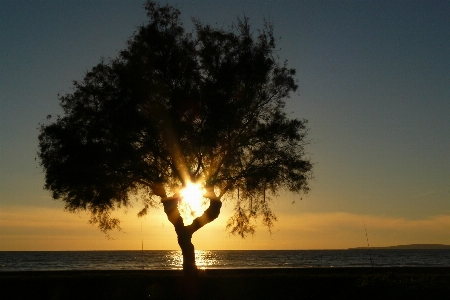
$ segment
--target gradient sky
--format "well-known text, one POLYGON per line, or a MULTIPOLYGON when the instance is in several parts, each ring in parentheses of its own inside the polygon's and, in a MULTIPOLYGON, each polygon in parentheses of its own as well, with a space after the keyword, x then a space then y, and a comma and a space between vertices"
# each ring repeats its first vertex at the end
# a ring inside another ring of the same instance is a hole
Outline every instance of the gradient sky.
MULTIPOLYGON (((365 225, 371 246, 383 246, 418 243, 450 243, 450 1, 444 1, 214 1, 167 1, 181 10, 183 22, 188 30, 192 29, 191 16, 220 27, 227 26, 238 17, 248 16, 255 29, 261 26, 263 19, 274 22, 281 60, 287 59, 289 66, 297 70, 299 89, 288 101, 287 108, 292 117, 309 119, 309 144, 307 150, 315 166, 311 192, 301 197, 282 193, 273 206, 279 220, 271 236, 264 227, 258 227, 255 235, 244 240, 227 234, 225 227, 230 206, 226 205, 218 219, 195 234, 192 240, 197 249, 337 249, 366 246, 365 225)), ((115 1, 38 1, 0 0, 0 250, 79 250, 140 249, 143 238, 145 249, 178 249, 174 230, 161 209, 152 210, 143 220, 136 217, 137 206, 121 213, 124 232, 112 232, 113 240, 108 240, 97 228, 87 224, 88 214, 71 214, 63 211, 63 204, 52 200, 47 191, 43 190, 44 174, 35 159, 38 147, 38 124, 45 121, 46 115, 60 113, 57 94, 70 92, 72 80, 79 79, 103 57, 114 57, 137 27, 146 21, 143 0, 115 1)))

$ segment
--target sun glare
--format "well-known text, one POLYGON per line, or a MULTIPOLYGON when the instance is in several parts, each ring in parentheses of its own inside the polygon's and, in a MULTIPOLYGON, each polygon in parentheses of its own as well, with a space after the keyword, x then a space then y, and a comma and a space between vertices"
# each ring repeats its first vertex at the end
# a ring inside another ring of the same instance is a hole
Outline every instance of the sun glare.
POLYGON ((182 199, 182 202, 188 205, 193 214, 198 214, 202 209, 202 202, 203 198, 204 190, 200 184, 192 183, 188 183, 185 188, 181 191, 180 195, 182 199))

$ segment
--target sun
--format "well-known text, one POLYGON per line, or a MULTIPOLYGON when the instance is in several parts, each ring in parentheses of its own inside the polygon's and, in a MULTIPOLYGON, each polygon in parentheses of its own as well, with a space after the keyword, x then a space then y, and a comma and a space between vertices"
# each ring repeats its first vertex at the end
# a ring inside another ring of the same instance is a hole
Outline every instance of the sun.
POLYGON ((200 184, 196 183, 189 182, 186 186, 186 187, 182 189, 180 194, 182 202, 188 205, 193 214, 197 215, 198 213, 202 211, 202 203, 204 191, 204 189, 200 184))

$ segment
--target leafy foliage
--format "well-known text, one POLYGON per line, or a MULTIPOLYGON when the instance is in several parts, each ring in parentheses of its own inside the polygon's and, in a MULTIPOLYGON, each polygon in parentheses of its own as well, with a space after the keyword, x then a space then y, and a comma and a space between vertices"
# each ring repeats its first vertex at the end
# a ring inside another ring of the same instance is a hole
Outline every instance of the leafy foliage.
POLYGON ((194 33, 186 33, 180 18, 180 11, 170 6, 161 6, 150 0, 146 4, 148 24, 140 27, 117 58, 102 61, 84 76, 83 81, 73 83, 73 92, 59 97, 64 114, 40 127, 39 156, 46 175, 45 188, 52 192, 52 198, 64 201, 69 211, 88 210, 92 215, 91 222, 97 224, 105 232, 119 226, 119 220, 108 217, 111 210, 130 204, 132 196, 139 197, 144 205, 140 215, 144 215, 148 208, 158 205, 160 197, 176 194, 187 181, 200 182, 209 190, 208 198, 235 201, 235 214, 226 225, 232 232, 244 237, 255 230, 250 220, 262 216, 262 224, 271 229, 276 218, 270 209, 269 195, 275 195, 282 187, 294 192, 308 192, 308 180, 311 176, 312 165, 305 155, 306 120, 289 119, 284 110, 285 101, 297 88, 294 69, 289 69, 286 62, 280 63, 275 51, 276 47, 271 24, 266 23, 261 31, 252 31, 247 18, 228 29, 217 29, 194 20, 195 29, 194 33))

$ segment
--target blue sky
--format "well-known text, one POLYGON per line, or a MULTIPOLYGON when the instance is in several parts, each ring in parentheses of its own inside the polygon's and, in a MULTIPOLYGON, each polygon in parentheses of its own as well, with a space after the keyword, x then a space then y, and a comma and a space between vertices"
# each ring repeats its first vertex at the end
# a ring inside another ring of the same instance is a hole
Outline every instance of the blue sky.
MULTIPOLYGON (((261 227, 253 240, 243 241, 229 237, 220 226, 226 223, 225 217, 214 226, 223 237, 223 247, 260 248, 274 248, 272 238, 282 240, 296 237, 290 248, 340 248, 360 246, 358 237, 361 232, 352 232, 351 226, 362 227, 363 218, 379 246, 400 243, 450 243, 450 233, 445 228, 450 222, 450 1, 178 1, 172 0, 167 2, 178 7, 187 29, 192 30, 191 17, 219 27, 226 27, 238 17, 248 16, 255 29, 261 26, 263 19, 274 22, 281 60, 287 59, 289 66, 296 69, 299 89, 288 101, 287 108, 293 117, 308 119, 310 144, 307 149, 315 166, 311 193, 302 198, 282 194, 274 206, 279 218, 277 235, 270 237, 261 227), (306 226, 322 229, 316 237, 306 234, 306 226), (259 238, 265 241, 258 247, 253 242, 259 238), (336 231, 336 239, 329 236, 336 231)), ((18 1, 0 0, 0 238, 8 242, 4 249, 28 249, 33 246, 18 241, 34 235, 31 227, 14 225, 17 219, 29 220, 37 211, 60 215, 63 205, 50 199, 48 192, 43 190, 44 176, 36 158, 39 123, 45 121, 46 115, 60 113, 57 95, 71 92, 71 81, 79 79, 103 57, 114 57, 137 27, 146 21, 143 1, 18 1)), ((72 222, 74 231, 60 233, 66 238, 72 236, 84 241, 80 230, 91 230, 82 216, 72 222)), ((89 244, 91 248, 128 248, 123 244, 112 246, 106 240, 99 244, 89 244)), ((51 237, 59 234, 52 230, 56 225, 46 225, 47 229, 35 235, 51 237)), ((52 247, 41 245, 39 249, 73 248, 73 242, 52 247)), ((61 220, 73 218, 69 213, 62 213, 61 220)), ((36 220, 37 224, 48 222, 47 216, 36 220)), ((97 229, 86 235, 101 237, 97 229)), ((157 211, 152 218, 158 218, 162 211, 157 211)))

